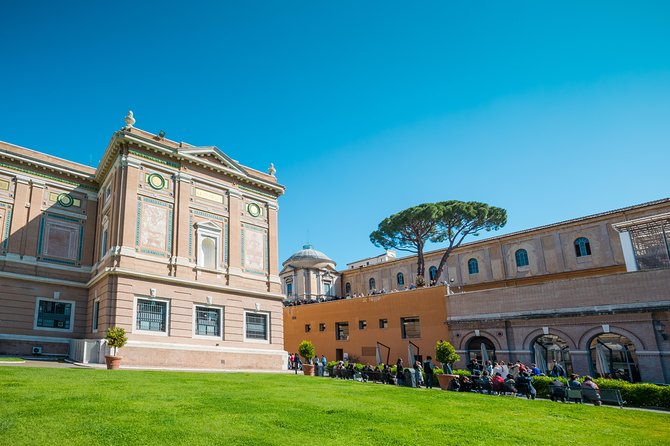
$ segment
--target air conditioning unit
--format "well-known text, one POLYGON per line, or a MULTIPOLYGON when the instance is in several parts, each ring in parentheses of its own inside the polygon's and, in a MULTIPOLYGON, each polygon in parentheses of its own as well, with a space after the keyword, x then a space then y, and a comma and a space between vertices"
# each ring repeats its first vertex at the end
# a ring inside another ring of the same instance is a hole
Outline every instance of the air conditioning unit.
POLYGON ((42 347, 40 346, 36 346, 32 347, 32 354, 35 355, 41 355, 42 353, 42 347))

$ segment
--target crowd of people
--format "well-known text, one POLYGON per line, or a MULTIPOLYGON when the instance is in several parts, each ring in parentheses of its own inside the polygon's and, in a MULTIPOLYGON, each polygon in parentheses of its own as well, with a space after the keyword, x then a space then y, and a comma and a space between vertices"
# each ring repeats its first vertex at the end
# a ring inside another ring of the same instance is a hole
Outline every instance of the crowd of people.
MULTIPOLYGON (((417 289, 415 283, 400 289, 395 288, 388 291, 384 288, 379 290, 375 289, 371 290, 367 293, 352 293, 343 297, 324 295, 306 298, 286 299, 282 302, 284 306, 297 306, 317 303, 347 299, 368 297, 378 295, 408 291, 417 289)), ((425 287, 433 287, 439 284, 435 281, 431 281, 425 287)))
MULTIPOLYGON (((471 391, 490 394, 505 395, 522 395, 535 400, 537 392, 533 385, 533 376, 547 376, 533 363, 527 366, 520 361, 513 362, 495 361, 486 361, 482 364, 476 359, 474 359, 466 366, 471 373, 471 377, 462 376, 453 384, 454 390, 463 391, 471 391)), ((554 359, 547 375, 555 378, 550 387, 550 396, 553 401, 561 400, 565 402, 568 394, 566 388, 577 389, 590 389, 594 391, 586 393, 586 398, 596 405, 600 405, 600 389, 591 376, 585 376, 583 382, 578 381, 579 375, 572 373, 566 386, 559 378, 565 378, 567 374, 565 368, 554 359)), ((577 402, 581 402, 581 398, 577 402)))
MULTIPOLYGON (((537 392, 533 384, 533 376, 547 376, 534 363, 527 367, 523 362, 486 361, 482 363, 474 358, 467 366, 471 376, 460 375, 458 379, 454 379, 449 390, 463 392, 474 392, 495 395, 503 395, 524 396, 530 399, 536 399, 537 392)), ((387 364, 381 364, 373 367, 369 363, 357 372, 353 363, 346 364, 340 360, 332 369, 331 376, 342 379, 357 379, 364 382, 370 381, 386 384, 432 388, 435 383, 435 366, 429 355, 424 362, 415 361, 409 369, 405 368, 402 358, 398 358, 394 369, 387 364)), ((594 392, 587 392, 574 402, 582 402, 582 397, 590 401, 595 405, 601 405, 600 389, 590 376, 585 376, 581 383, 578 374, 570 374, 567 385, 559 378, 567 378, 566 369, 554 360, 548 375, 555 378, 550 387, 550 398, 554 401, 566 401, 568 397, 567 389, 589 389, 594 392)), ((325 357, 321 357, 325 368, 325 357)))

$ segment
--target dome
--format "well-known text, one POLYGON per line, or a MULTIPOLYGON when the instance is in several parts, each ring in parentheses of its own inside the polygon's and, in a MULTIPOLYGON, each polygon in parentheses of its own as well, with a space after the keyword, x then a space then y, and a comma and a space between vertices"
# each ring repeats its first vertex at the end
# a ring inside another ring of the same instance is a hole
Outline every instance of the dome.
POLYGON ((303 249, 298 251, 289 257, 282 265, 285 266, 289 265, 297 267, 321 267, 331 263, 333 267, 337 264, 325 254, 319 251, 314 249, 312 245, 307 244, 303 246, 303 249))

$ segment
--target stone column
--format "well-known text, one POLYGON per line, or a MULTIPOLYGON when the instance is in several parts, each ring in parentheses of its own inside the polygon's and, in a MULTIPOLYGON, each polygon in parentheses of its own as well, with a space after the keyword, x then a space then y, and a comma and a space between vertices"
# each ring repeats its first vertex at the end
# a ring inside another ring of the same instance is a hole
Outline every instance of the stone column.
POLYGON ((572 365, 574 373, 581 375, 587 375, 592 373, 590 359, 588 351, 570 350, 570 356, 572 361, 572 365))

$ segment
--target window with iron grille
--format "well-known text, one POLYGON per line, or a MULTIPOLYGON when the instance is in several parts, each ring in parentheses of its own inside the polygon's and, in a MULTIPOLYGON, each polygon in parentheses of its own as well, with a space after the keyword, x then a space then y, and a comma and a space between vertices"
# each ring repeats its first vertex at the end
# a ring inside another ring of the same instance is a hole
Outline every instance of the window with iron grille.
POLYGON ((137 301, 136 330, 167 333, 167 302, 161 301, 138 299, 137 301))
POLYGON ((254 340, 268 340, 268 315, 260 313, 246 313, 246 338, 254 340))
POLYGON ((367 324, 366 320, 359 320, 359 330, 363 330, 366 329, 367 325, 367 324))
POLYGON ((402 336, 403 339, 412 338, 420 338, 420 321, 418 317, 410 317, 408 318, 401 318, 401 322, 402 336))
POLYGON ((339 340, 348 340, 349 334, 349 326, 348 322, 338 322, 340 323, 336 323, 336 339, 339 340))
POLYGON ((319 331, 322 332, 326 330, 326 324, 324 323, 320 323, 319 326, 319 331))
POLYGON ((221 337, 221 308, 198 307, 198 305, 195 309, 195 334, 201 336, 210 336, 221 337))
POLYGON ((388 320, 386 319, 379 319, 379 328, 384 329, 388 327, 388 320))
POLYGON ((71 330, 72 324, 72 315, 73 304, 65 302, 52 300, 38 299, 38 309, 37 314, 36 327, 51 329, 66 330, 71 330))

